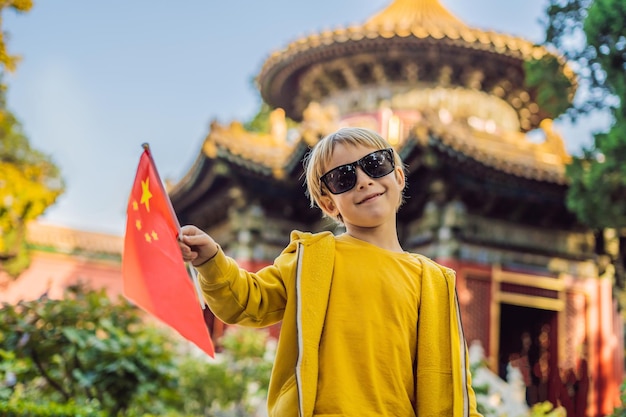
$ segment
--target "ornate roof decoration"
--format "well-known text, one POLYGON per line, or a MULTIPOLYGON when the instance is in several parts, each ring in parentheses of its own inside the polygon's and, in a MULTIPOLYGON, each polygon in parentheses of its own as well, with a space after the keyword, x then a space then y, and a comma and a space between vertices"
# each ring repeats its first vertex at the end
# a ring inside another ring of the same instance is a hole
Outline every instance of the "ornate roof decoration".
POLYGON ((567 153, 561 136, 553 130, 551 120, 547 119, 542 122, 541 130, 545 138, 543 142, 532 142, 524 133, 515 131, 492 133, 473 128, 464 120, 449 119, 448 115, 430 113, 426 115, 420 124, 413 129, 413 136, 424 146, 432 146, 464 158, 468 157, 496 170, 523 178, 560 184, 567 184, 567 179, 565 175, 565 165, 571 161, 571 156, 567 153))
POLYGON ((391 29, 400 28, 422 28, 440 30, 437 28, 455 28, 458 30, 468 30, 467 26, 447 10, 436 0, 397 0, 387 8, 367 21, 365 25, 367 27, 391 29))
POLYGON ((405 37, 413 35, 418 38, 425 38, 444 39, 466 43, 466 47, 486 48, 498 53, 508 54, 525 59, 533 58, 538 59, 548 53, 545 47, 536 45, 522 38, 492 31, 486 31, 476 28, 471 28, 453 15, 436 0, 395 0, 391 5, 367 21, 363 26, 363 30, 371 37, 371 32, 379 32, 379 36, 387 38, 392 36, 405 37))
MULTIPOLYGON (((544 119, 539 130, 545 140, 539 142, 531 141, 525 133, 519 131, 494 129, 488 125, 479 129, 466 118, 456 118, 445 109, 422 111, 419 122, 411 129, 411 134, 423 147, 430 146, 470 158, 484 165, 517 177, 566 185, 565 166, 571 161, 571 157, 566 150, 561 136, 553 130, 551 119, 544 119)), ((287 141, 286 135, 278 136, 276 131, 282 131, 275 126, 269 134, 250 133, 240 123, 234 122, 226 126, 212 123, 210 132, 203 147, 203 154, 212 159, 221 158, 249 170, 259 172, 282 181, 288 175, 290 162, 296 157, 298 144, 314 145, 321 137, 335 130, 339 125, 332 108, 325 108, 313 102, 306 112, 306 119, 298 128, 291 131, 292 139, 287 141)), ((407 137, 397 145, 404 146, 407 137)), ((281 117, 273 123, 281 124, 281 117)))
POLYGON ((330 107, 325 108, 314 102, 304 112, 303 120, 298 127, 288 131, 284 111, 280 108, 273 111, 270 115, 270 133, 260 133, 247 131, 240 122, 232 122, 228 125, 222 125, 215 121, 211 123, 210 130, 203 145, 203 152, 208 158, 215 159, 220 157, 251 170, 270 175, 277 179, 285 179, 286 170, 293 161, 294 155, 299 144, 313 146, 321 137, 334 131, 338 126, 338 116, 334 108, 330 107))
MULTIPOLYGON (((435 82, 443 70, 448 71, 452 83, 500 95, 519 111, 534 107, 530 115, 520 114, 523 129, 530 130, 547 117, 554 117, 536 106, 532 92, 527 103, 520 103, 519 95, 525 92, 522 62, 532 59, 538 59, 551 54, 547 49, 519 37, 469 27, 450 13, 436 0, 395 0, 385 9, 363 24, 323 31, 294 41, 268 57, 256 78, 264 101, 275 107, 284 108, 290 119, 299 120, 310 101, 322 101, 337 91, 350 91, 374 84, 389 85, 400 83, 435 82)), ((564 66, 563 72, 573 81, 574 73, 564 66)))
POLYGON ((253 170, 261 170, 281 180, 285 175, 284 168, 294 149, 296 141, 288 139, 288 134, 284 111, 280 109, 276 109, 271 113, 270 118, 271 131, 267 133, 259 133, 246 131, 240 122, 233 122, 227 126, 221 125, 214 121, 210 127, 210 131, 203 145, 203 151, 209 158, 215 158, 219 155, 227 159, 232 160, 253 170))

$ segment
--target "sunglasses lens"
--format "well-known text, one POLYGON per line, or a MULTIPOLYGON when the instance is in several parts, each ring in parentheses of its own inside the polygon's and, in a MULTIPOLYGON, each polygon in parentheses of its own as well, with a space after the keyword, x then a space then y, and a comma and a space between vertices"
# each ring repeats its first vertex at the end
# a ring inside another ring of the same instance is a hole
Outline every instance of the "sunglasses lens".
POLYGON ((364 171, 372 178, 379 178, 388 174, 393 171, 394 165, 393 156, 389 150, 384 149, 368 155, 362 159, 360 164, 364 171))
POLYGON ((332 194, 340 194, 351 190, 356 184, 357 179, 356 166, 360 166, 366 174, 372 178, 380 178, 392 172, 395 166, 392 149, 382 149, 369 154, 354 163, 340 166, 328 172, 321 177, 321 180, 332 194))
POLYGON ((356 183, 356 175, 355 168, 350 165, 346 165, 337 168, 327 173, 323 179, 330 192, 334 194, 339 194, 347 191, 354 187, 356 183))

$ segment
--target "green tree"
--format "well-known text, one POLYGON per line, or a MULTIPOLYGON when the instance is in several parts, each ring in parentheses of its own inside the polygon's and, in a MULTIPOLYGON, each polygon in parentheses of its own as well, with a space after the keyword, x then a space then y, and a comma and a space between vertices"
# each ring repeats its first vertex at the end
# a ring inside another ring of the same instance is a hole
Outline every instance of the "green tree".
POLYGON ((272 110, 269 105, 262 101, 260 107, 256 114, 252 118, 252 119, 244 123, 244 128, 249 131, 259 133, 266 133, 270 131, 269 117, 272 110))
POLYGON ((7 33, 2 28, 2 13, 8 9, 20 13, 25 13, 31 10, 33 6, 33 0, 0 0, 0 64, 1 72, 9 71, 10 72, 15 70, 16 66, 19 61, 20 57, 16 55, 9 54, 7 50, 6 43, 7 33))
POLYGON ((110 416, 141 417, 159 416, 166 417, 194 416, 239 417, 255 415, 256 411, 264 408, 274 354, 267 333, 260 330, 230 327, 221 341, 223 350, 212 360, 170 329, 149 325, 144 314, 124 300, 112 301, 103 290, 93 291, 78 284, 68 289, 64 299, 52 300, 44 296, 37 300, 20 302, 16 305, 4 304, 0 307, 0 403, 9 407, 0 411, 23 410, 47 409, 51 410, 80 409, 86 412, 110 416))
MULTIPOLYGON (((251 132, 258 133, 269 133, 271 130, 271 125, 270 116, 273 110, 268 104, 263 101, 261 101, 260 107, 258 111, 249 121, 245 122, 243 126, 247 130, 251 132)), ((287 127, 290 128, 296 127, 298 124, 289 118, 286 118, 287 127)))
MULTIPOLYGON (((619 0, 550 0, 546 9, 546 17, 543 22, 546 31, 544 44, 551 48, 555 49, 560 53, 575 72, 578 78, 578 97, 567 109, 567 116, 575 120, 578 116, 586 114, 598 109, 615 108, 619 102, 614 94, 612 83, 607 78, 607 71, 619 70, 618 65, 603 63, 601 57, 607 50, 611 41, 607 42, 599 37, 597 31, 603 30, 611 19, 623 20, 623 16, 619 17, 619 7, 623 8, 619 0), (606 13, 606 6, 612 9, 613 5, 618 6, 606 13)), ((620 29, 614 26, 610 30, 617 36, 616 41, 623 35, 619 34, 620 29)), ((539 74, 530 73, 531 77, 546 73, 544 69, 538 68, 539 74)), ((568 100, 566 96, 561 95, 552 99, 568 100)), ((618 53, 619 48, 611 48, 618 53)), ((548 73, 548 77, 553 77, 548 73)))
POLYGON ((0 392, 0 400, 20 399, 34 402, 96 404, 112 416, 131 408, 145 412, 158 410, 162 403, 153 399, 175 388, 176 369, 171 341, 161 333, 142 323, 140 311, 125 302, 114 303, 102 291, 87 291, 80 285, 69 288, 64 300, 41 299, 21 302, 16 305, 4 304, 0 310, 0 354, 3 358, 0 377, 7 382, 0 392))
POLYGON ((3 95, 0 91, 0 268, 12 275, 16 275, 29 265, 29 258, 25 238, 27 223, 37 218, 53 203, 64 190, 64 183, 57 168, 48 156, 32 148, 23 132, 20 124, 10 111, 6 108, 3 95))
MULTIPOLYGON (((567 115, 574 120, 579 116, 599 109, 609 112, 613 117, 613 123, 608 131, 595 134, 593 144, 574 157, 566 172, 570 180, 566 203, 569 209, 576 214, 580 221, 596 231, 598 253, 609 257, 616 270, 618 282, 622 288, 626 261, 626 105, 622 100, 626 95, 626 3, 622 0, 550 0, 546 13, 546 44, 557 49, 568 61, 577 74, 579 82, 578 99, 567 109, 567 115), (608 231, 616 231, 617 250, 610 250, 604 240, 608 231)), ((531 80, 541 77, 542 71, 537 64, 534 68, 530 67, 527 76, 531 80)), ((566 97, 552 96, 553 100, 566 100, 566 97)))
POLYGON ((19 12, 27 12, 33 7, 33 0, 0 0, 0 268, 14 277, 29 265, 29 258, 25 238, 26 224, 43 214, 48 207, 53 204, 65 188, 58 169, 48 156, 32 148, 18 120, 8 109, 5 97, 6 87, 2 81, 6 72, 14 71, 20 56, 11 55, 7 52, 5 40, 7 34, 2 29, 1 13, 8 9, 19 12))

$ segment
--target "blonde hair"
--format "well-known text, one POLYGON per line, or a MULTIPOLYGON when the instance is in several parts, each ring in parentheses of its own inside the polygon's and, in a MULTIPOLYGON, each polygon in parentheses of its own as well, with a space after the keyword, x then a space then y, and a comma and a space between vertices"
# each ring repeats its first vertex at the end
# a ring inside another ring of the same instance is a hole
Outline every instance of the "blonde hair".
MULTIPOLYGON (((375 149, 386 149, 392 147, 386 140, 373 130, 355 127, 346 127, 328 135, 318 142, 304 159, 305 179, 307 188, 306 193, 310 200, 311 207, 320 206, 319 202, 321 198, 325 193, 320 178, 323 175, 328 171, 328 165, 331 161, 334 149, 337 144, 357 146, 359 145, 375 149)), ((404 167, 403 163, 398 153, 394 151, 394 160, 396 167, 404 167)), ((404 197, 402 196, 400 201, 398 207, 403 203, 404 197)), ((341 222, 340 218, 335 220, 341 222)))

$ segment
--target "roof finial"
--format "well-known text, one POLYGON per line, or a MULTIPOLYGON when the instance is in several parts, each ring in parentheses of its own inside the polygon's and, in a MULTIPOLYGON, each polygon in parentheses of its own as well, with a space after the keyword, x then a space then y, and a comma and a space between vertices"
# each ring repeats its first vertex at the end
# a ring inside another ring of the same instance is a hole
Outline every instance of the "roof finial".
POLYGON ((386 28, 396 28, 429 27, 433 26, 444 27, 467 27, 464 23, 442 6, 438 0, 395 0, 392 4, 382 11, 368 20, 366 26, 374 26, 386 28))

